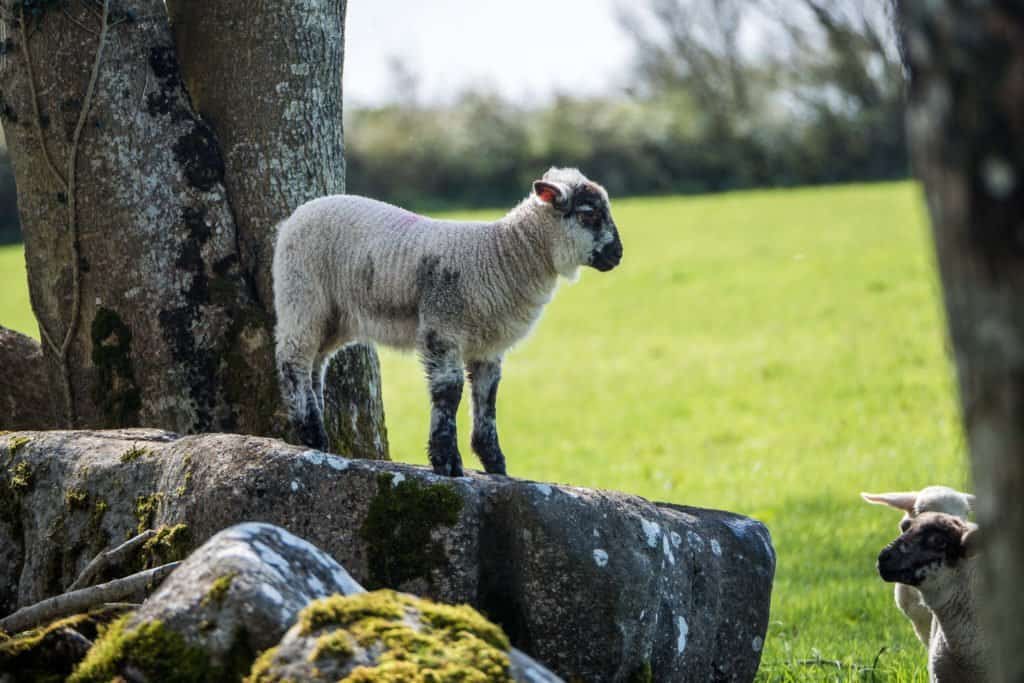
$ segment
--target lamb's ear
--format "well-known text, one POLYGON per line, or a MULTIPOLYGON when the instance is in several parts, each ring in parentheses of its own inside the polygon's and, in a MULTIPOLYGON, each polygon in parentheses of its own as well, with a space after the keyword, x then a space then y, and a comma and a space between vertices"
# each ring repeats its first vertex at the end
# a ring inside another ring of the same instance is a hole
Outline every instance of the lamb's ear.
POLYGON ((873 504, 882 504, 908 512, 912 512, 917 498, 918 492, 903 492, 883 493, 875 494, 862 492, 861 495, 864 500, 873 504))
POLYGON ((967 529, 961 537, 961 545, 963 549, 965 557, 973 557, 979 553, 984 543, 984 535, 980 530, 977 524, 971 523, 967 523, 967 529))
POLYGON ((538 180, 533 183, 533 190, 536 196, 539 200, 552 206, 560 210, 564 210, 568 207, 569 201, 569 191, 567 187, 559 183, 554 183, 542 180, 538 180))

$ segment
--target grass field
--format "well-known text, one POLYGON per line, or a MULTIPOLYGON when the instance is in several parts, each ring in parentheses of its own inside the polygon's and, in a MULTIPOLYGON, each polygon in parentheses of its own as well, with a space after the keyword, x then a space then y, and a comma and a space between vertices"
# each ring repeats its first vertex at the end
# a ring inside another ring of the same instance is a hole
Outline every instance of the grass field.
MULTIPOLYGON (((769 525, 779 557, 770 624, 759 681, 925 681, 924 650, 892 603, 891 587, 878 578, 873 567, 879 549, 896 535, 897 514, 861 503, 859 491, 912 489, 935 482, 966 487, 966 462, 925 215, 915 185, 898 183, 682 198, 618 200, 613 208, 626 250, 622 266, 608 275, 586 270, 579 283, 561 288, 534 335, 508 356, 498 405, 501 433, 511 473, 523 477, 626 491, 657 500, 728 509, 754 516, 769 525)), ((383 353, 384 390, 393 458, 422 464, 428 408, 421 370, 413 357, 383 353)), ((35 332, 26 304, 20 248, 0 248, 0 324, 35 332)), ((460 419, 464 458, 476 468, 468 447, 468 413, 460 419)))

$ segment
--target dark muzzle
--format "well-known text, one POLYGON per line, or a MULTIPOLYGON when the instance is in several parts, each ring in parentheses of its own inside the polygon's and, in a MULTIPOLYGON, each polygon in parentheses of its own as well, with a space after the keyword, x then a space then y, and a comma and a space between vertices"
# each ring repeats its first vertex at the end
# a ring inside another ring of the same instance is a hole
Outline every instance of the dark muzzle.
POLYGON ((885 581, 914 585, 917 581, 913 566, 906 563, 894 549, 895 541, 885 547, 879 554, 876 565, 880 577, 885 581))
POLYGON ((606 272, 611 270, 620 264, 623 254, 623 246, 617 234, 615 240, 599 250, 593 252, 591 260, 591 265, 596 269, 602 272, 606 272))

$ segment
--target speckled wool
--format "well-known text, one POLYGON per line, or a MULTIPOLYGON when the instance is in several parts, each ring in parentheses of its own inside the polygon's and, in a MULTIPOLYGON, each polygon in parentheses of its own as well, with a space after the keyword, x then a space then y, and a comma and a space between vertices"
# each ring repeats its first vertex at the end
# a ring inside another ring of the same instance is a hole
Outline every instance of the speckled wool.
POLYGON ((354 341, 377 342, 394 348, 419 351, 427 374, 432 405, 429 453, 436 472, 457 476, 463 473, 455 439, 455 412, 461 399, 464 367, 471 381, 474 411, 473 446, 488 472, 505 473, 504 458, 497 441, 495 399, 502 356, 510 347, 527 336, 555 291, 559 275, 571 279, 584 264, 607 272, 620 262, 622 249, 605 190, 575 169, 551 169, 533 185, 534 192, 504 217, 494 222, 437 221, 370 198, 346 195, 327 196, 302 205, 279 228, 273 266, 278 367, 283 391, 298 438, 313 448, 327 449, 327 438, 323 426, 323 377, 327 361, 341 346, 354 341))

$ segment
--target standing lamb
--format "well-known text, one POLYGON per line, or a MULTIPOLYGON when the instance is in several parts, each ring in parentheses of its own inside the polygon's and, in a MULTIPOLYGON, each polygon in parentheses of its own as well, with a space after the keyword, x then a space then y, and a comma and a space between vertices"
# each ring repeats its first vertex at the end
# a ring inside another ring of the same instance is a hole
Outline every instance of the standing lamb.
MULTIPOLYGON (((925 512, 941 512, 966 520, 975 503, 974 495, 960 492, 946 486, 929 486, 919 491, 883 493, 861 493, 862 499, 873 504, 883 504, 905 512, 898 527, 905 532, 913 519, 925 512)), ((911 622, 918 638, 927 647, 930 641, 932 626, 932 613, 924 603, 920 593, 916 588, 898 582, 894 589, 896 605, 911 622)))
POLYGON ((554 293, 559 276, 574 278, 581 265, 608 272, 619 264, 623 251, 605 189, 576 170, 552 168, 533 184, 533 193, 501 219, 493 222, 437 221, 370 198, 345 195, 327 196, 304 204, 280 225, 273 262, 276 317, 276 357, 281 386, 298 437, 307 445, 324 451, 329 445, 322 418, 324 370, 331 356, 346 343, 368 341, 419 353, 426 372, 432 407, 427 451, 435 473, 461 477, 463 470, 456 437, 456 413, 463 390, 463 366, 470 377, 473 412, 472 446, 489 474, 506 474, 505 460, 498 441, 495 404, 502 358, 509 348, 527 336, 554 293))
POLYGON ((948 514, 928 512, 911 519, 902 534, 880 552, 877 564, 879 575, 887 582, 897 582, 916 587, 933 616, 929 644, 928 669, 931 683, 982 683, 987 680, 988 656, 984 635, 980 632, 976 612, 979 572, 977 556, 981 540, 977 525, 948 514))

